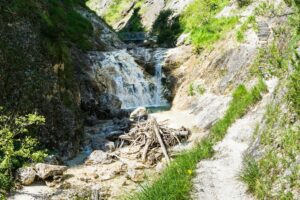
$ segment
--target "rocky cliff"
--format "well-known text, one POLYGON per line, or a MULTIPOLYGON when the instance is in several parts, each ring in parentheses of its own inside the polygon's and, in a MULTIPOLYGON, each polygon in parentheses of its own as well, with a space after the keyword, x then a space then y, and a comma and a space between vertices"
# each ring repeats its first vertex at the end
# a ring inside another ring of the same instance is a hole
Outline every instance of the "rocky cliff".
MULTIPOLYGON (((0 1, 0 8, 1 12, 0 21, 1 28, 0 33, 0 64, 1 68, 0 81, 0 105, 13 115, 17 115, 32 112, 38 112, 46 117, 46 125, 39 131, 38 136, 43 145, 51 150, 54 150, 67 157, 73 156, 78 152, 83 130, 83 124, 84 116, 91 110, 97 111, 101 109, 94 109, 95 105, 101 104, 100 100, 91 103, 89 95, 100 96, 105 89, 94 85, 93 81, 89 76, 89 59, 87 55, 87 50, 95 50, 104 51, 114 49, 124 45, 103 21, 86 7, 83 3, 72 1, 63 2, 31 0, 26 2, 20 1, 4 1, 0 1)), ((100 117, 106 117, 109 113, 102 112, 100 117)), ((105 104, 105 108, 110 107, 105 104)))

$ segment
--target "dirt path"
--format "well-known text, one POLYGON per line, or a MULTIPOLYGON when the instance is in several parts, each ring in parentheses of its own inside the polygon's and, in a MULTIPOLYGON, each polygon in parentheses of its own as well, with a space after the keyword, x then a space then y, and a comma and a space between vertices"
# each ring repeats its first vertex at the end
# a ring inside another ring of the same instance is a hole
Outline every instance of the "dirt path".
POLYGON ((223 200, 249 200, 254 199, 246 192, 247 188, 239 179, 240 170, 242 169, 243 160, 243 156, 250 144, 251 138, 257 124, 261 122, 265 111, 266 106, 269 102, 277 84, 277 79, 273 79, 267 82, 269 93, 264 96, 260 103, 242 118, 238 120, 230 127, 224 140, 215 145, 214 149, 216 152, 215 156, 211 159, 202 161, 197 165, 197 175, 194 179, 194 188, 192 194, 192 199, 223 200))

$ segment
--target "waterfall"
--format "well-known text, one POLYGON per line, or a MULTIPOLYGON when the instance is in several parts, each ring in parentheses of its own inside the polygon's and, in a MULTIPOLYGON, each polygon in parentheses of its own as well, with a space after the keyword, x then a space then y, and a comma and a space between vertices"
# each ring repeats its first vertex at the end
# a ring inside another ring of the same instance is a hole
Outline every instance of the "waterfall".
POLYGON ((151 107, 161 106, 162 104, 166 105, 167 101, 162 96, 162 69, 165 51, 162 48, 154 52, 155 68, 155 77, 151 76, 145 73, 143 69, 136 63, 133 57, 124 50, 119 50, 107 52, 90 52, 89 57, 92 63, 93 75, 95 80, 105 86, 106 92, 117 96, 121 100, 123 109, 128 109, 135 108, 140 106, 151 107))
POLYGON ((155 106, 159 106, 166 105, 167 103, 167 102, 162 96, 162 66, 163 68, 166 53, 166 49, 158 49, 154 52, 155 68, 155 81, 156 85, 155 102, 155 106))

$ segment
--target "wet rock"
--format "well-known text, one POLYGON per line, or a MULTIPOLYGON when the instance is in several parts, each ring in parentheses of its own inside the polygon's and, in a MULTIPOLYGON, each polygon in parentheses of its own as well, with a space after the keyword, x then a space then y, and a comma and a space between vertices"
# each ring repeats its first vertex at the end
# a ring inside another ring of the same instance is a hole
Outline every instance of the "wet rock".
POLYGON ((112 163, 112 158, 106 153, 100 150, 97 150, 93 151, 85 162, 86 165, 101 164, 108 164, 112 163))
POLYGON ((146 108, 144 107, 139 107, 135 109, 130 115, 130 119, 132 120, 136 120, 147 119, 148 117, 148 113, 146 108))
POLYGON ((24 167, 26 168, 21 168, 17 170, 17 178, 21 183, 23 185, 31 185, 34 181, 36 176, 36 172, 33 167, 24 167))
POLYGON ((53 178, 54 176, 61 175, 67 170, 67 167, 65 166, 53 165, 41 163, 39 163, 35 165, 35 167, 37 174, 40 178, 44 180, 48 178, 53 178))

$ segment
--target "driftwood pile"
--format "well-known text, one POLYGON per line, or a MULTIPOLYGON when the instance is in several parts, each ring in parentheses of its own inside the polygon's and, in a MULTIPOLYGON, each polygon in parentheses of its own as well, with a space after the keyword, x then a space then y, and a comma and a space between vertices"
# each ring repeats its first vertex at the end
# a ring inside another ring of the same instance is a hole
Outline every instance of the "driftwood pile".
POLYGON ((177 129, 173 129, 168 127, 163 123, 159 125, 153 117, 145 121, 138 121, 133 124, 133 126, 128 133, 119 137, 123 142, 126 141, 129 145, 134 146, 140 146, 142 150, 141 158, 142 162, 146 162, 148 156, 149 157, 156 152, 160 149, 164 156, 168 164, 170 161, 169 152, 170 148, 183 142, 187 140, 189 136, 190 132, 186 129, 182 127, 183 128, 177 129))

